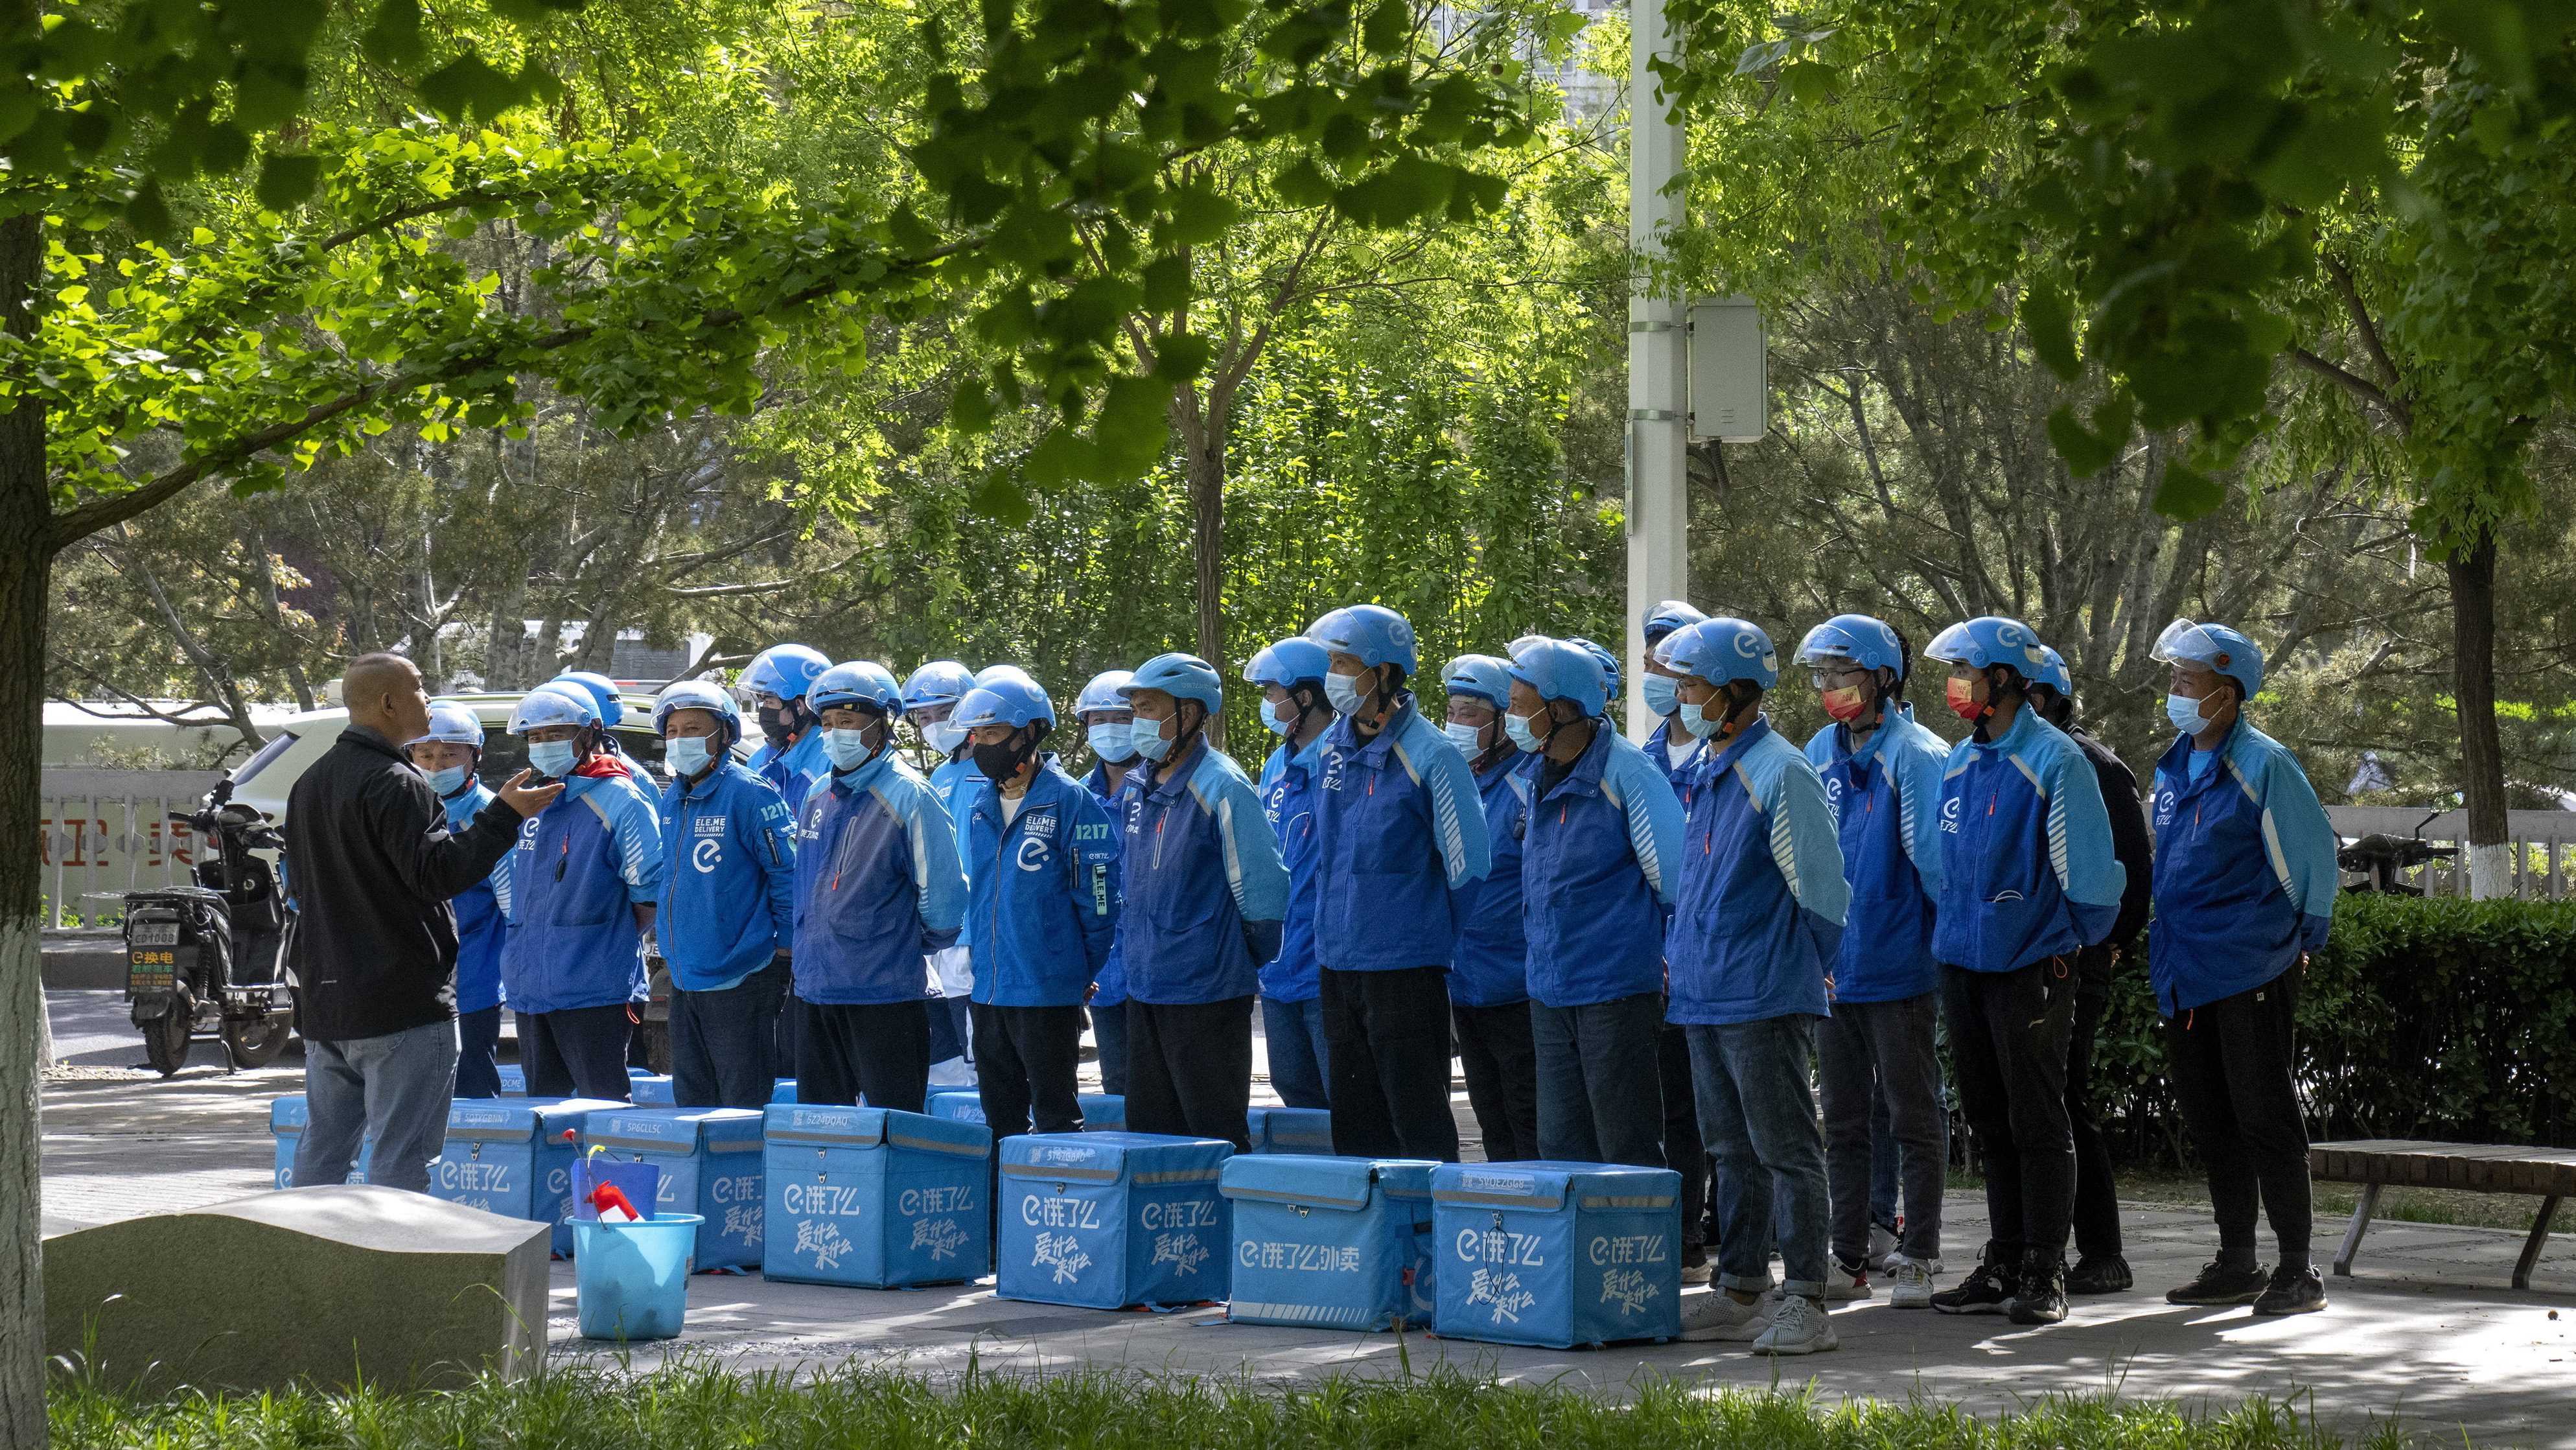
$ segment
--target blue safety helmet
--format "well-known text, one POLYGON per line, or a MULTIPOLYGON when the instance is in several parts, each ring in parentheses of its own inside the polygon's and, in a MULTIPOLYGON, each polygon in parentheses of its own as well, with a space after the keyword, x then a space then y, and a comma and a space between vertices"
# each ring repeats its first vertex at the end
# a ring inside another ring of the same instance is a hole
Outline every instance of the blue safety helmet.
POLYGON ((1525 642, 1514 653, 1508 668, 1510 679, 1530 685, 1545 700, 1565 700, 1575 704, 1588 717, 1600 714, 1607 700, 1608 686, 1602 663, 1592 648, 1576 641, 1542 638, 1525 642))
POLYGON ((1681 600, 1666 600, 1645 611, 1640 623, 1644 641, 1650 649, 1678 630, 1709 618, 1701 611, 1681 600))
POLYGON ((1442 687, 1451 695, 1465 694, 1482 699, 1499 711, 1508 708, 1512 667, 1506 660, 1488 655, 1470 654, 1456 657, 1445 666, 1442 673, 1442 687))
POLYGON ((1056 714, 1047 693, 1023 673, 1009 667, 1009 674, 987 671, 996 676, 965 695, 951 715, 949 723, 963 729, 1000 725, 1016 729, 1037 721, 1051 728, 1056 724, 1056 714))
POLYGON ((2030 683, 2048 686, 2062 695, 2073 695, 2073 685, 2071 674, 2058 651, 2052 647, 2042 646, 2042 663, 2030 678, 2030 683))
POLYGON ((428 729, 417 739, 466 745, 480 751, 485 745, 485 731, 479 719, 469 707, 451 702, 433 702, 430 707, 428 729))
POLYGON ((1923 650, 1924 657, 1952 664, 1964 664, 1981 670, 1997 666, 2010 666, 2026 680, 2037 680, 2045 662, 2044 645, 2035 632, 2019 620, 1998 616, 1982 616, 1949 626, 1923 650))
POLYGON ((1180 699, 1198 700, 1211 715, 1221 710, 1223 698, 1221 679, 1217 672, 1201 658, 1185 653, 1173 652, 1157 656, 1138 667, 1127 683, 1118 687, 1117 694, 1129 702, 1136 691, 1150 689, 1161 691, 1180 699))
POLYGON ((602 725, 614 727, 622 721, 625 709, 623 700, 617 686, 606 676, 596 672, 565 672, 547 683, 570 683, 578 685, 592 696, 600 712, 602 725))
POLYGON ((1669 670, 1720 685, 1741 679, 1767 690, 1777 684, 1779 660, 1770 637, 1759 626, 1737 617, 1719 616, 1684 627, 1667 638, 1657 651, 1657 659, 1669 670))
POLYGON ((1811 629, 1804 638, 1795 657, 1797 664, 1813 666, 1830 657, 1847 658, 1866 670, 1888 669, 1896 671, 1901 681, 1908 670, 1903 647, 1895 629, 1880 619, 1860 614, 1848 613, 1837 615, 1811 629))
POLYGON ((1605 647, 1587 638, 1578 636, 1569 638, 1566 642, 1580 647, 1591 653, 1600 663, 1604 671, 1608 695, 1615 699, 1620 693, 1621 667, 1618 657, 1605 647))
POLYGON ((965 666, 954 661, 940 660, 923 664, 903 682, 900 692, 901 703, 907 709, 918 709, 942 703, 952 703, 975 688, 975 676, 965 666))
POLYGON ((1075 712, 1077 718, 1096 712, 1128 711, 1131 705, 1117 692, 1133 678, 1133 672, 1121 669, 1102 672, 1091 679, 1083 688, 1076 701, 1075 712))
POLYGON ((976 687, 983 687, 999 681, 1025 682, 1033 688, 1038 688, 1034 679, 1019 665, 1007 663, 995 663, 975 672, 973 682, 976 687))
POLYGON ((2251 639, 2227 625, 2176 619, 2159 634, 2150 656, 2156 661, 2169 664, 2193 664, 2237 680, 2248 699, 2260 692, 2265 666, 2263 651, 2251 639))
POLYGON ((1306 637, 1292 636, 1259 650, 1244 667, 1243 678, 1247 683, 1264 686, 1292 687, 1303 681, 1320 681, 1330 672, 1329 653, 1323 646, 1306 637))
POLYGON ((871 661, 852 661, 830 667, 817 676, 807 690, 808 706, 818 713, 826 708, 871 707, 890 719, 902 716, 908 701, 889 670, 871 661))
POLYGON ((688 680, 675 683, 668 687, 655 702, 652 718, 656 734, 666 734, 669 718, 676 711, 683 709, 705 710, 717 716, 723 728, 725 744, 729 746, 742 737, 742 721, 738 705, 729 691, 707 681, 688 680))
POLYGON ((1330 652, 1348 653, 1358 658, 1365 669, 1392 662, 1409 677, 1417 672, 1418 662, 1414 629, 1402 615, 1391 609, 1377 604, 1362 604, 1334 610, 1319 618, 1305 636, 1330 652))
POLYGON ((818 651, 800 644, 780 644, 757 655, 743 673, 739 683, 752 694, 769 693, 784 701, 790 701, 806 696, 815 679, 830 668, 830 661, 818 651))
POLYGON ((582 727, 597 725, 601 720, 598 706, 587 690, 577 684, 554 681, 530 691, 514 707, 507 726, 508 734, 524 735, 535 728, 563 725, 582 727))

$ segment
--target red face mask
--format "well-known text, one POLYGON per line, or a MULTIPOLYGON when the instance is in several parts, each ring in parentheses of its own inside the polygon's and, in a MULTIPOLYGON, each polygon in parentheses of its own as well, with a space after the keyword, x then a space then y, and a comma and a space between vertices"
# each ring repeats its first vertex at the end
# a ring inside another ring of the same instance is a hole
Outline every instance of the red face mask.
POLYGON ((1945 683, 1945 703, 1958 716, 1972 723, 1981 720, 1987 711, 1985 705, 1975 699, 1974 682, 1952 676, 1945 683))
POLYGON ((1821 703, 1828 716, 1837 722, 1848 723, 1860 718, 1867 710, 1862 691, 1856 686, 1824 691, 1821 696, 1821 703))

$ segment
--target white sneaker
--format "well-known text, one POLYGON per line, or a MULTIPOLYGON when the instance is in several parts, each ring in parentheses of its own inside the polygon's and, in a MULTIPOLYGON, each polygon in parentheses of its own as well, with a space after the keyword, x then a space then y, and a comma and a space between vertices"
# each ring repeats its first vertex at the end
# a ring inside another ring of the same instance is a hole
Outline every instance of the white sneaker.
POLYGON ((1764 1303, 1741 1304, 1723 1290, 1713 1290, 1684 1305, 1681 1339, 1692 1342, 1723 1341, 1739 1342, 1752 1341, 1767 1331, 1771 1322, 1764 1303))
POLYGON ((1893 1308, 1929 1308, 1934 1290, 1935 1264, 1909 1258, 1901 1254, 1890 1255, 1889 1270, 1890 1290, 1889 1301, 1893 1308))
POLYGON ((1888 1228, 1873 1222, 1871 1226, 1866 1262, 1870 1265, 1892 1269, 1897 1256, 1896 1252, 1899 1240, 1896 1234, 1888 1228))
POLYGON ((1697 1265, 1685 1263, 1681 1271, 1681 1282, 1687 1286, 1704 1286, 1711 1283, 1713 1277, 1714 1261, 1704 1257, 1697 1265))
POLYGON ((1767 1329, 1753 1341, 1750 1351, 1757 1354, 1801 1355, 1838 1349, 1839 1340, 1821 1303, 1801 1296, 1790 1296, 1784 1300, 1767 1329))
POLYGON ((1829 1259, 1829 1268, 1825 1281, 1824 1300, 1831 1302, 1848 1302, 1868 1300, 1873 1294, 1866 1268, 1851 1270, 1829 1259))

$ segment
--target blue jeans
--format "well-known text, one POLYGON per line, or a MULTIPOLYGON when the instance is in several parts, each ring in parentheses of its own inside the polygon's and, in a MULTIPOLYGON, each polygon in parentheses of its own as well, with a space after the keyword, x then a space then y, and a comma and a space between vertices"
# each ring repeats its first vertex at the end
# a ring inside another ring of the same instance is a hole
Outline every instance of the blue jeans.
POLYGON ((442 1151, 459 1051, 457 1022, 452 1018, 370 1038, 306 1042, 306 1085, 309 1119, 297 1150, 292 1181, 302 1186, 344 1183, 363 1139, 374 1139, 368 1180, 371 1184, 426 1192, 432 1163, 442 1151))
POLYGON ((674 990, 670 1000, 669 1038, 675 1106, 765 1109, 773 1094, 779 1064, 775 1056, 781 1005, 787 991, 790 969, 785 962, 774 960, 729 988, 712 991, 674 990))
POLYGON ((1260 1002, 1270 1081, 1285 1105, 1293 1108, 1324 1109, 1329 1107, 1326 1079, 1327 1055, 1321 997, 1293 1003, 1262 996, 1260 1002))
POLYGON ((1531 1000, 1530 1019, 1537 1083, 1537 1153, 1544 1160, 1622 1164, 1658 1168, 1667 1166, 1662 1144, 1664 1120, 1657 1047, 1664 1009, 1663 995, 1657 991, 1599 1004, 1559 1008, 1531 1000))
POLYGON ((1776 1238, 1784 1263, 1784 1292, 1815 1298, 1824 1293, 1830 1220, 1824 1142, 1809 1076, 1818 1019, 1806 1013, 1746 1023, 1688 1026, 1701 1128, 1716 1169, 1720 1220, 1718 1283, 1728 1289, 1757 1293, 1770 1287, 1767 1247, 1776 1238))

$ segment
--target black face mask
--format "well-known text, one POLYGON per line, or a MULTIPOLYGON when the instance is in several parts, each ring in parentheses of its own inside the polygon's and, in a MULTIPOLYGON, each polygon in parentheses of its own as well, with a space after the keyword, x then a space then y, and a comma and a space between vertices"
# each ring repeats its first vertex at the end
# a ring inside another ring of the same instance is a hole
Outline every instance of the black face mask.
POLYGON ((785 750, 814 718, 806 709, 801 698, 775 707, 764 705, 756 706, 756 717, 764 739, 775 750, 785 750))
POLYGON ((1000 744, 975 744, 972 748, 972 758, 977 769, 987 780, 998 784, 1014 778, 1020 767, 1035 753, 1036 743, 1034 739, 1022 740, 1018 731, 1010 739, 1000 744))

